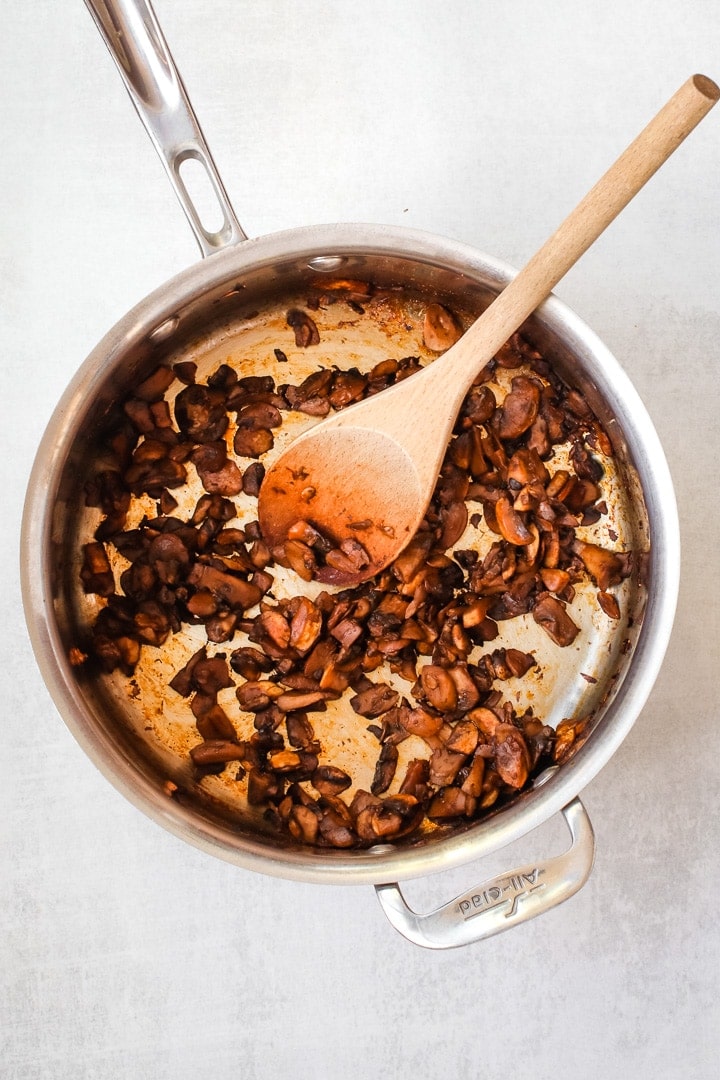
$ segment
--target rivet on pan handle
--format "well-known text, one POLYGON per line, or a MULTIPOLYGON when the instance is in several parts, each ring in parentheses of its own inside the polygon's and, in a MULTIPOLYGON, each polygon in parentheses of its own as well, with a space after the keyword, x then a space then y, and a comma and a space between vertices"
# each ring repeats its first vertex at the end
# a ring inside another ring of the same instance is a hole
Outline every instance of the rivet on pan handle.
POLYGON ((247 238, 235 215, 154 12, 148 0, 84 0, 117 65, 132 101, 160 157, 204 256, 247 238), (203 216, 182 175, 184 163, 196 164, 222 215, 222 223, 217 230, 203 223, 203 216))
POLYGON ((386 915, 395 929, 414 944, 437 950, 463 946, 485 939, 541 914, 574 895, 587 882, 594 860, 594 834, 589 818, 580 800, 575 797, 562 811, 572 838, 572 844, 566 852, 549 860, 533 862, 487 881, 427 914, 416 913, 407 904, 397 883, 376 884, 376 893, 386 915))

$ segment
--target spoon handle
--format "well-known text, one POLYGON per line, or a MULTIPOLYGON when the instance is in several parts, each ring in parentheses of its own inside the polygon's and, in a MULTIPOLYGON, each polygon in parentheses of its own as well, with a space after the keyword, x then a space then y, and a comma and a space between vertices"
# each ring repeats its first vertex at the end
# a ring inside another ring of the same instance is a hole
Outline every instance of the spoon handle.
POLYGON ((116 64, 131 99, 157 151, 204 257, 227 245, 245 240, 246 236, 236 217, 151 4, 149 0, 84 0, 116 64))
POLYGON ((443 382, 457 390, 458 405, 478 372, 531 313, 550 293, 555 286, 695 127, 720 97, 720 88, 707 76, 695 75, 686 81, 614 163, 537 252, 453 348, 448 367, 438 363, 438 371, 443 368, 443 382))

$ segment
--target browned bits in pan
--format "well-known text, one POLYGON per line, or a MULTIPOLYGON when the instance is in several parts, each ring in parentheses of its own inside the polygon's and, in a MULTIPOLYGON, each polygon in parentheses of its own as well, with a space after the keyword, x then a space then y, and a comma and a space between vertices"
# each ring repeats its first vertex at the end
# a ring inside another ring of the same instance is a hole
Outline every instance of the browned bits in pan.
MULTIPOLYGON (((329 361, 297 383, 276 384, 272 376, 246 375, 223 363, 203 382, 193 362, 158 366, 125 402, 109 436, 107 462, 86 487, 86 503, 102 515, 94 535, 81 551, 81 586, 99 599, 90 642, 75 650, 82 661, 131 676, 145 649, 157 649, 188 625, 202 628, 207 640, 170 679, 170 692, 185 703, 200 740, 189 752, 196 781, 226 771, 265 821, 299 843, 344 849, 388 841, 478 817, 512 798, 548 765, 566 760, 590 733, 589 718, 563 720, 555 731, 531 712, 517 712, 510 700, 515 680, 543 677, 535 655, 496 642, 501 625, 522 615, 539 625, 557 647, 569 648, 581 632, 571 613, 579 588, 595 598, 600 615, 618 623, 622 615, 616 587, 632 572, 631 555, 607 549, 581 531, 606 516, 602 456, 611 457, 612 447, 582 395, 560 383, 548 361, 516 333, 466 395, 423 527, 392 565, 368 583, 336 591, 333 574, 366 565, 361 529, 338 545, 303 520, 293 525, 283 546, 270 550, 256 520, 238 519, 240 501, 256 500, 265 471, 264 459, 290 410, 317 419, 380 391, 420 369, 419 357, 384 358, 368 371, 335 369, 329 361), (332 758, 321 732, 336 722, 344 725, 343 738, 377 741, 366 789, 332 758), (188 512, 181 490, 196 474, 204 491, 188 512), (156 512, 130 516, 136 499, 155 499, 156 512), (276 588, 277 573, 294 575, 294 595, 276 588), (488 385, 499 371, 506 382, 488 385)), ((375 294, 372 286, 350 280, 333 282, 304 305, 315 312, 343 302, 356 320, 375 294)), ((459 320, 444 305, 426 304, 422 333, 427 350, 444 351, 462 331, 459 320)), ((285 314, 298 348, 319 344, 318 324, 298 306, 285 314)), ((274 361, 285 364, 288 355, 278 346, 274 361)))

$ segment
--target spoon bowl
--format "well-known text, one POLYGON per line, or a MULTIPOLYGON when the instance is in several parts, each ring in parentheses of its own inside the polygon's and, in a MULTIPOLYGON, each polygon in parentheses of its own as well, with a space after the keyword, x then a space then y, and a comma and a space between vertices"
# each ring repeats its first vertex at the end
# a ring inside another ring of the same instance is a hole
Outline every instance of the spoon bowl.
POLYGON ((360 422, 346 425, 330 424, 319 438, 314 437, 315 428, 296 439, 269 472, 259 495, 259 514, 265 537, 274 547, 288 538, 297 522, 318 523, 321 533, 337 546, 336 565, 321 568, 315 576, 318 580, 340 585, 351 585, 374 575, 390 563, 415 534, 425 512, 423 480, 416 461, 388 430, 362 427, 360 422))

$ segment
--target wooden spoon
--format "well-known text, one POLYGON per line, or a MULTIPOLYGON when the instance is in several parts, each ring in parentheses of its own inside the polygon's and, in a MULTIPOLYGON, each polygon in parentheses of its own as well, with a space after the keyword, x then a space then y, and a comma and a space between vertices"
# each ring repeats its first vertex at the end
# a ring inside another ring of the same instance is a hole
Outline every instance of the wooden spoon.
POLYGON ((330 417, 299 436, 268 470, 259 494, 259 519, 264 537, 271 547, 284 543, 292 526, 305 521, 336 544, 352 539, 361 545, 358 566, 322 574, 323 579, 347 586, 369 578, 391 563, 413 537, 425 516, 460 406, 479 372, 712 107, 720 95, 720 88, 706 76, 696 75, 686 81, 526 265, 456 343, 442 357, 408 379, 330 417))

